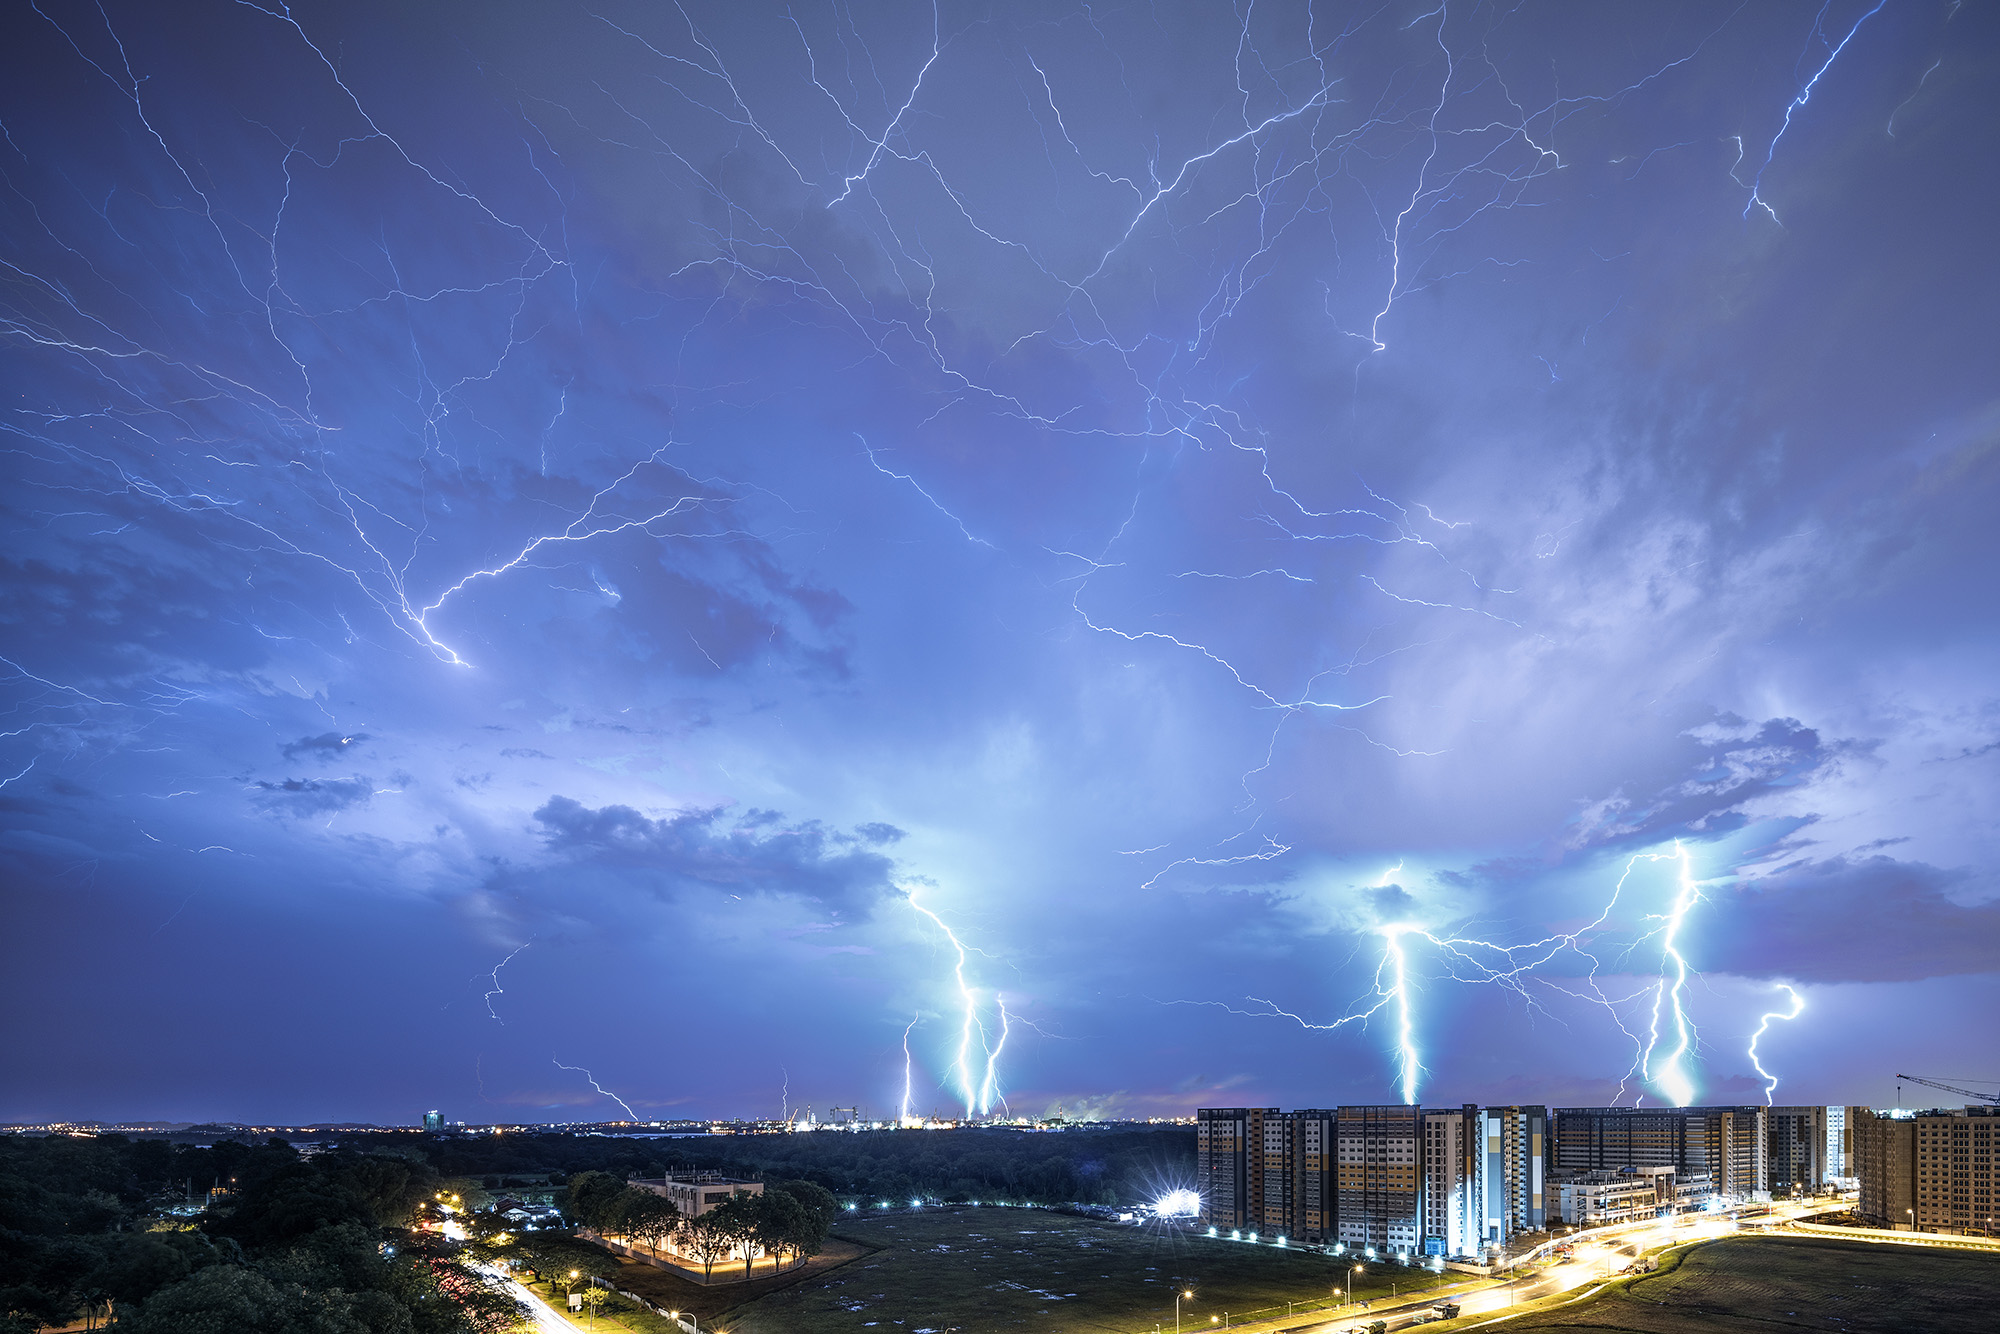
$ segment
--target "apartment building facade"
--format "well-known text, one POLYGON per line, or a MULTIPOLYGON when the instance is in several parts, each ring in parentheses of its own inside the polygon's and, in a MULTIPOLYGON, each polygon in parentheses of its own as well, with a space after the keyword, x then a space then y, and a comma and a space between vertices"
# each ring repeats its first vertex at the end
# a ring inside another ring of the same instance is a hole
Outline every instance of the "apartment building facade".
POLYGON ((1687 1176, 1707 1175, 1717 1196, 1744 1201, 1769 1193, 1767 1108, 1758 1105, 1737 1106, 1665 1108, 1558 1108, 1554 1113, 1554 1170, 1563 1174, 1665 1167, 1687 1176))
POLYGON ((1284 1232, 1282 1221, 1276 1227, 1266 1220, 1264 1199, 1267 1132, 1272 1125, 1282 1125, 1282 1111, 1277 1108, 1212 1108, 1197 1111, 1197 1188, 1202 1200, 1202 1221, 1222 1229, 1284 1232))
POLYGON ((1857 1211, 1869 1224, 1902 1230, 2000 1236, 2000 1107, 1973 1106, 1901 1114, 1849 1107, 1849 1132, 1860 1189, 1857 1211))
POLYGON ((1375 1248, 1389 1251, 1412 1252, 1419 1250, 1420 1138, 1421 1110, 1409 1105, 1360 1105, 1339 1107, 1335 1124, 1336 1205, 1333 1238, 1349 1249, 1375 1248))
POLYGON ((1817 1191, 1834 1173, 1830 1172, 1827 1159, 1829 1110, 1838 1110, 1821 1106, 1775 1106, 1767 1109, 1767 1188, 1774 1197, 1817 1191))
POLYGON ((1338 1245, 1345 1249, 1476 1257, 1520 1232, 1547 1225, 1547 1112, 1543 1107, 1421 1109, 1405 1105, 1352 1105, 1333 1109, 1216 1108, 1197 1112, 1198 1189, 1202 1199, 1202 1221, 1218 1230, 1338 1245))

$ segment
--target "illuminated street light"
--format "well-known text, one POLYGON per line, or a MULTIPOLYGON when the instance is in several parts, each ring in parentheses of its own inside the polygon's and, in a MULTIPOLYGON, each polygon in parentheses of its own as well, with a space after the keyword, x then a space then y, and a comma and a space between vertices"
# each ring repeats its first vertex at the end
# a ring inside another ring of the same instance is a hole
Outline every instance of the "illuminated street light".
POLYGON ((1175 1300, 1175 1316, 1176 1334, 1181 1334, 1181 1301, 1186 1300, 1192 1300, 1193 1296, 1192 1289, 1177 1292, 1175 1300))

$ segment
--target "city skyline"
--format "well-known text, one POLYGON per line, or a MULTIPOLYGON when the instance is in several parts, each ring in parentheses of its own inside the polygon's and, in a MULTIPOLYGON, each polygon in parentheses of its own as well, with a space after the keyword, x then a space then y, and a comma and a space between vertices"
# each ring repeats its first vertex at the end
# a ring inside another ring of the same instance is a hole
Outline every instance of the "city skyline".
POLYGON ((10 15, 0 96, 7 533, 0 680, 4 999, 20 1059, 0 1120, 413 1121, 429 1107, 472 1123, 771 1116, 809 1104, 923 1116, 1183 1116, 1217 1105, 1890 1105, 1898 1069, 1966 1083, 2000 989, 1992 510, 1998 498, 1989 218, 2000 18, 1971 5, 1864 1, 1621 12, 1430 5, 847 7, 40 5, 10 15))

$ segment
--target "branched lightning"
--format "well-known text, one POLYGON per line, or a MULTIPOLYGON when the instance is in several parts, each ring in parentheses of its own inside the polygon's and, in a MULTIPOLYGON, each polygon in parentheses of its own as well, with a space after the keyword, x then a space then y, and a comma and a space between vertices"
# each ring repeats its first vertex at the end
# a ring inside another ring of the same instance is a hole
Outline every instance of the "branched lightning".
POLYGON ((968 982, 969 949, 939 915, 918 901, 914 890, 905 888, 906 901, 941 931, 954 952, 953 976, 961 1011, 957 1043, 948 1069, 951 1081, 956 1085, 968 1118, 990 1114, 996 1102, 1005 1105, 999 1088, 998 1059, 1011 1023, 1003 999, 997 991, 992 994, 999 1027, 999 1040, 990 1042, 984 991, 968 982))
MULTIPOLYGON (((90 260, 89 226, 124 247, 109 201, 52 223, 27 194, 0 304, 0 346, 70 394, 10 406, 0 423, 35 521, 81 545, 139 528, 147 541, 193 547, 248 588, 317 579, 293 623, 253 625, 262 643, 342 652, 379 622, 397 653, 469 667, 461 615, 594 542, 715 537, 741 490, 670 464, 665 429, 568 476, 549 444, 594 418, 592 376, 537 364, 541 322, 597 320, 570 252, 564 134, 671 178, 692 203, 660 307, 694 295, 681 352, 732 312, 796 310, 840 340, 842 364, 888 366, 928 397, 904 454, 860 442, 870 468, 923 499, 970 544, 997 551, 1014 530, 933 469, 926 442, 968 418, 1130 460, 1130 493, 1096 530, 1008 555, 1061 562, 1066 612, 1105 646, 1182 660, 1271 726, 1262 768, 1272 768, 1281 729, 1314 718, 1402 761, 1440 756, 1442 741, 1379 736, 1373 722, 1393 698, 1360 675, 1372 663, 1434 642, 1413 632, 1374 658, 1348 643, 1278 666, 1212 624, 1151 620, 1150 591, 1121 604, 1117 580, 1150 578, 1185 595, 1266 592, 1309 620, 1350 599, 1376 613, 1485 634, 1534 634, 1538 611, 1505 600, 1467 525, 1318 468, 1289 471, 1225 360, 1232 324, 1257 316, 1256 295, 1300 272, 1282 246, 1307 247, 1309 308, 1330 358, 1383 365, 1406 298, 1477 273, 1512 273, 1530 257, 1479 249, 1482 216, 1547 203, 1572 117, 1619 103, 1694 61, 1736 15, 1620 77, 1532 98, 1476 29, 1482 10, 1438 4, 1413 18, 1377 7, 1325 40, 1309 10, 1304 49, 1280 55, 1252 34, 1254 4, 1239 12, 1234 102, 1185 131, 1108 149, 1066 105, 1075 75, 1024 36, 1019 53, 1050 169, 1095 194, 1065 222, 1071 246, 1047 244, 986 209, 932 102, 966 49, 933 2, 904 74, 884 78, 848 7, 833 6, 834 35, 883 90, 874 110, 850 71, 844 92, 812 16, 791 17, 827 138, 798 142, 712 38, 682 6, 671 35, 597 18, 593 32, 641 69, 638 94, 609 71, 525 112, 514 166, 445 161, 375 111, 287 4, 242 2, 241 21, 281 41, 331 110, 269 142, 267 206, 220 196, 179 136, 193 117, 161 114, 169 83, 135 67, 111 23, 85 41, 36 7, 81 63, 67 73, 103 93, 155 179, 172 184, 150 242, 199 275, 171 298, 262 341, 257 357, 195 354, 90 260), (370 237, 362 288, 314 305, 303 188, 365 152, 380 152, 427 217, 462 209, 482 235, 483 268, 465 277, 418 278, 398 243, 370 237), (1252 499, 1236 513, 1253 542, 1231 553, 1144 568, 1158 469, 1185 461, 1226 470, 1252 499), (361 313, 385 322, 358 332, 408 349, 384 374, 396 411, 336 401, 319 345, 344 341, 361 313), (969 353, 953 269, 1003 266, 1013 308, 992 316, 992 355, 969 353), (415 312, 470 309, 491 337, 451 364, 420 337, 415 312), (1017 373, 1015 354, 1088 366, 1102 411, 1017 373), (518 471, 529 478, 500 543, 456 516, 518 471), (1193 257, 1183 306, 1119 287, 1165 255, 1193 257), (489 384, 538 405, 506 456, 510 433, 477 420, 489 384), (763 208, 705 164, 729 156, 795 193, 763 208), (361 442, 388 420, 409 439, 388 476, 365 475, 361 442), (865 265, 819 237, 831 208, 865 265), (1343 61, 1343 48, 1364 38, 1386 42, 1387 59, 1343 61), (527 193, 473 186, 511 170, 527 193), (1330 571, 1322 556, 1385 563, 1330 571), (528 222, 529 193, 556 209, 528 222)), ((1507 945, 1404 922, 1382 927, 1372 992, 1337 1022, 1320 1026, 1262 1000, 1254 1013, 1328 1030, 1393 1016, 1398 1089, 1413 1101, 1424 1073, 1415 994, 1427 975, 1504 986, 1534 1004, 1538 988, 1602 1006, 1635 1045, 1633 1074, 1677 1102, 1693 1097, 1684 923, 1701 898, 1685 848, 1633 857, 1597 919, 1574 931, 1507 945), (1658 947, 1656 975, 1630 995, 1606 993, 1592 948, 1640 861, 1679 859, 1678 892, 1641 939, 1658 947), (1574 991, 1543 974, 1566 951, 1591 965, 1574 991)), ((166 666, 136 684, 62 684, 5 660, 2 741, 84 735, 100 716, 159 718, 206 696, 166 666)), ((968 946, 912 893, 909 900, 950 942, 959 1021, 948 1079, 971 1117, 1005 1106, 998 1066, 1016 1020, 1000 991, 974 984, 968 946)), ((1835 62, 1887 0, 1878 0, 1836 41, 1814 20, 1825 56, 1798 87, 1748 186, 1748 217, 1779 147, 1835 62)), ((1276 862, 1294 848, 1254 825, 1152 873, 1276 862)), ((904 1030, 903 1116, 911 1115, 915 1017, 904 1030)), ((493 967, 484 1002, 496 1023, 501 971, 525 943, 493 967)), ((677 626, 718 674, 729 656, 677 626)), ((36 768, 9 757, 2 789, 36 768)), ((1096 15, 1082 20, 1123 64, 1096 15)), ((592 580, 616 609, 616 575, 592 580)))
MULTIPOLYGON (((1687 1004, 1687 987, 1694 972, 1682 949, 1681 934, 1691 911, 1703 900, 1689 849, 1676 839, 1670 851, 1638 853, 1629 858, 1596 917, 1576 929, 1517 944, 1435 932, 1405 921, 1373 929, 1382 944, 1368 995, 1332 1022, 1315 1022, 1261 997, 1245 997, 1259 1009, 1243 1009, 1217 1001, 1176 1001, 1167 1003, 1206 1005, 1249 1017, 1287 1019, 1311 1031, 1330 1032, 1352 1025, 1366 1029, 1377 1015, 1390 1010, 1397 1087, 1404 1102, 1414 1104, 1425 1068, 1417 1038, 1416 971, 1408 949, 1412 941, 1424 942, 1438 975, 1463 983, 1500 986, 1520 997, 1534 1012, 1544 1009, 1533 986, 1601 1009, 1634 1046, 1633 1064, 1618 1093, 1621 1099, 1632 1077, 1646 1081, 1679 1107, 1692 1103, 1696 1091, 1688 1067, 1700 1040, 1687 1004), (1634 870, 1643 863, 1674 864, 1674 889, 1666 910, 1639 918, 1650 926, 1623 948, 1624 956, 1651 940, 1658 948, 1654 978, 1623 994, 1607 994, 1599 977, 1604 963, 1592 948, 1594 939, 1608 930, 1634 870), (1539 973, 1567 952, 1590 965, 1579 989, 1539 973), (1635 1007, 1643 1013, 1637 1026, 1626 1021, 1635 1007)), ((1402 867, 1399 862, 1375 882, 1374 888, 1387 887, 1402 867)), ((1794 1013, 1768 1016, 1766 1020, 1794 1018, 1804 1002, 1795 995, 1794 1013)), ((1749 1059, 1756 1065, 1756 1041, 1753 1037, 1749 1059)))

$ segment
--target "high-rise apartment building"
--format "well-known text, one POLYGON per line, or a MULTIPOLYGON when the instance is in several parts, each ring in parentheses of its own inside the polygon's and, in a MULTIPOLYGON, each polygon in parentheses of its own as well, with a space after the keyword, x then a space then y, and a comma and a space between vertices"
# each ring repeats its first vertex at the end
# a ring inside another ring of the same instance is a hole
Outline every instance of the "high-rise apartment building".
POLYGON ((1479 1108, 1469 1105, 1456 1109, 1425 1111, 1422 1126, 1422 1183, 1421 1198, 1422 1250, 1429 1255, 1466 1256, 1479 1254, 1485 1245, 1486 1223, 1485 1137, 1479 1108))
POLYGON ((1548 1215, 1545 1196, 1549 1115, 1546 1106, 1535 1105, 1483 1108, 1488 1187, 1487 1238, 1489 1244, 1503 1241, 1517 1232, 1541 1230, 1546 1224, 1548 1215))
POLYGON ((1563 1173, 1614 1171, 1652 1167, 1672 1167, 1682 1176, 1708 1175, 1718 1198, 1746 1200, 1769 1190, 1767 1109, 1761 1106, 1666 1108, 1558 1108, 1554 1114, 1554 1169, 1563 1173))
POLYGON ((1335 1157, 1338 1113, 1327 1108, 1291 1111, 1285 1115, 1290 1145, 1290 1215, 1286 1236, 1315 1243, 1335 1239, 1334 1222, 1337 1210, 1338 1182, 1335 1157))
POLYGON ((2000 1107, 1973 1106, 1959 1109, 1896 1114, 1849 1108, 1849 1129, 1861 1191, 1856 1211, 1871 1225, 1928 1232, 2000 1235, 2000 1107))
POLYGON ((1863 1107, 1848 1108, 1850 1143, 1855 1174, 1859 1179, 1859 1198, 1855 1209, 1866 1224, 1912 1230, 1915 1213, 1915 1123, 1907 1115, 1897 1116, 1863 1107))
POLYGON ((1969 1106, 1959 1110, 1929 1112, 1915 1116, 1915 1225, 1921 1231, 1994 1235, 2000 1215, 2000 1129, 2000 1106, 1969 1106))
MULTIPOLYGON (((1202 1202, 1202 1219, 1211 1225, 1226 1229, 1282 1231, 1282 1226, 1269 1228, 1265 1221, 1265 1146, 1270 1128, 1282 1125, 1282 1114, 1278 1108, 1217 1108, 1197 1111, 1197 1186, 1202 1202)), ((1281 1163, 1279 1174, 1281 1192, 1286 1174, 1281 1163)))
POLYGON ((1829 1106, 1826 1110, 1826 1175, 1829 1180, 1853 1178, 1848 1136, 1848 1108, 1844 1106, 1829 1106))
POLYGON ((1828 1108, 1819 1106, 1774 1106, 1766 1110, 1767 1153, 1767 1186, 1773 1197, 1815 1191, 1823 1186, 1830 1174, 1827 1166, 1828 1108))
POLYGON ((1539 1230, 1547 1224, 1547 1109, 1541 1106, 1481 1107, 1469 1104, 1457 1109, 1422 1112, 1423 1167, 1422 1184, 1423 1249, 1426 1253, 1452 1256, 1477 1255, 1523 1231, 1539 1230))
POLYGON ((1411 1105, 1367 1105, 1339 1107, 1335 1124, 1336 1210, 1333 1236, 1349 1249, 1373 1248, 1411 1252, 1419 1250, 1418 1217, 1421 1165, 1419 1147, 1421 1112, 1411 1105))
POLYGON ((1216 1228, 1354 1249, 1476 1257, 1521 1232, 1546 1226, 1547 1109, 1537 1106, 1424 1110, 1404 1105, 1357 1105, 1333 1109, 1217 1108, 1197 1112, 1198 1185, 1204 1222, 1216 1228))

